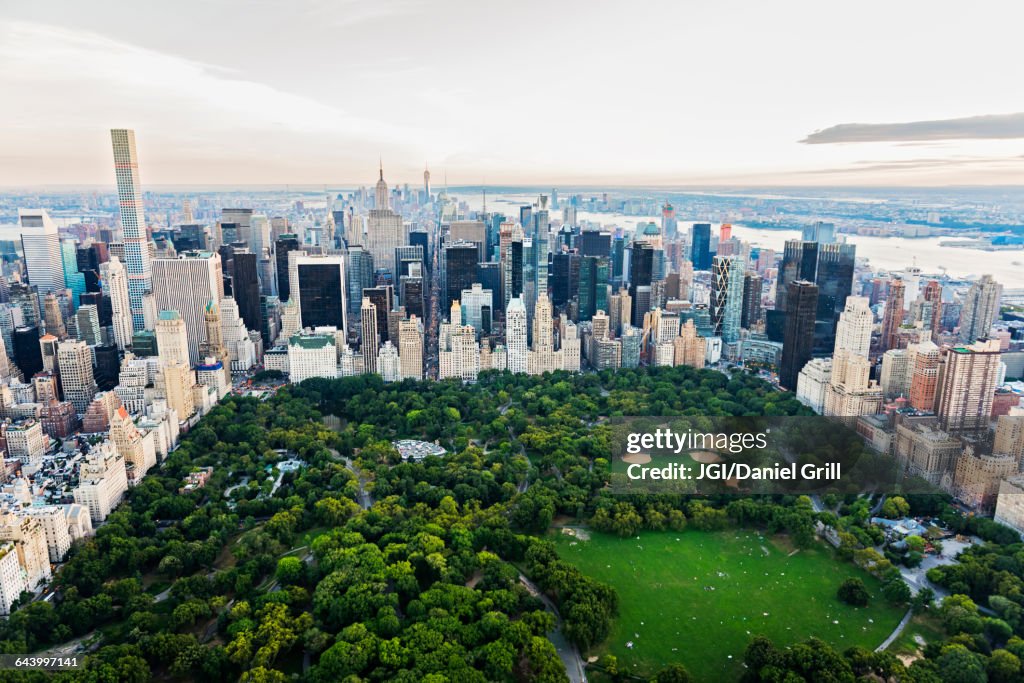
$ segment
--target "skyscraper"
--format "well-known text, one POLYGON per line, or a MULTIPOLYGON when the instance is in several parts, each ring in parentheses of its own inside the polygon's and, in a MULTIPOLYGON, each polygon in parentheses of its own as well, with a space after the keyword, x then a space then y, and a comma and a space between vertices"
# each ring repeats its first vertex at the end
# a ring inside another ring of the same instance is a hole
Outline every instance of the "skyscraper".
POLYGON ((138 164, 134 131, 129 129, 111 129, 111 136, 119 203, 121 228, 134 330, 143 330, 145 323, 143 308, 143 295, 153 290, 152 272, 138 164))
POLYGON ((737 256, 726 256, 716 255, 712 261, 711 315, 716 335, 721 337, 725 343, 732 343, 739 340, 742 315, 744 260, 737 256))
POLYGON ((346 311, 347 294, 346 290, 345 259, 342 255, 320 256, 297 256, 293 253, 292 260, 295 265, 296 282, 291 287, 297 295, 300 314, 301 327, 331 326, 347 334, 348 329, 346 311))
POLYGON ((578 295, 579 309, 578 320, 583 321, 590 320, 597 310, 608 310, 609 306, 608 298, 610 267, 610 260, 606 257, 586 256, 579 260, 578 287, 578 295))
POLYGON ((279 299, 283 302, 288 301, 290 296, 290 279, 288 252, 298 250, 300 246, 297 235, 293 234, 282 234, 275 242, 275 264, 279 299))
POLYGON ((240 314, 245 323, 247 329, 259 331, 263 328, 260 315, 260 293, 257 255, 251 251, 240 251, 236 250, 232 260, 232 294, 239 307, 240 314))
POLYGON ((383 178, 383 171, 381 166, 379 179, 376 185, 375 194, 375 208, 370 210, 367 222, 366 247, 373 256, 377 268, 386 269, 396 278, 395 249, 399 246, 405 244, 403 220, 400 215, 391 210, 390 205, 388 187, 383 178))
POLYGON ((787 306, 784 340, 779 378, 780 386, 795 391, 800 371, 812 355, 814 325, 817 308, 818 287, 808 280, 797 280, 790 283, 786 294, 787 306))
POLYGON ((846 299, 845 305, 838 322, 834 350, 844 349, 853 354, 867 358, 869 353, 874 317, 867 298, 856 296, 851 296, 846 299))
POLYGON ((65 399, 73 404, 77 413, 84 414, 89 404, 97 392, 97 387, 94 379, 92 359, 92 353, 86 343, 80 340, 67 340, 59 343, 57 350, 57 358, 60 377, 60 381, 65 399))
POLYGON ((186 252, 173 258, 156 259, 153 264, 152 284, 155 295, 155 304, 159 311, 177 311, 184 323, 188 341, 189 357, 186 362, 195 365, 201 361, 200 346, 205 340, 205 312, 207 304, 210 300, 220 301, 224 296, 220 256, 213 252, 186 252))
POLYGON ((960 318, 959 335, 960 340, 968 344, 986 336, 990 333, 992 325, 998 316, 999 312, 999 303, 1002 292, 1002 285, 994 281, 991 275, 986 274, 982 276, 980 280, 972 284, 964 300, 960 318))
POLYGON ((744 275, 743 288, 743 300, 741 320, 741 328, 749 329, 763 319, 761 301, 763 285, 763 278, 756 272, 748 270, 744 275))
POLYGON ((631 323, 636 327, 642 327, 644 314, 649 310, 650 299, 649 295, 653 272, 654 250, 650 244, 634 242, 631 249, 629 278, 630 284, 629 292, 632 299, 631 323), (640 288, 646 288, 647 294, 646 302, 640 288))
POLYGON ((112 312, 111 319, 115 343, 119 350, 123 351, 131 345, 133 330, 132 316, 128 291, 128 282, 125 268, 117 257, 113 256, 105 263, 100 264, 101 281, 106 295, 110 300, 112 312))
POLYGON ((926 323, 928 327, 932 332, 933 339, 937 337, 942 330, 942 315, 943 311, 942 298, 942 285, 936 280, 930 280, 922 290, 923 299, 930 306, 929 313, 929 317, 926 323))
POLYGON ((787 312, 786 298, 789 284, 797 280, 816 281, 818 253, 818 243, 798 240, 786 240, 783 257, 777 274, 775 311, 787 312))
POLYGON ((839 316, 843 311, 847 298, 851 295, 855 262, 855 246, 851 244, 826 243, 819 246, 815 281, 819 289, 815 347, 816 352, 826 353, 833 348, 835 341, 835 331, 839 316))
POLYGON ((904 309, 904 282, 900 279, 894 279, 889 282, 887 299, 884 307, 881 334, 881 342, 883 350, 888 350, 897 346, 897 333, 903 321, 904 309))
POLYGON ((361 351, 364 363, 364 372, 375 374, 379 344, 379 340, 377 324, 377 308, 368 297, 363 297, 361 308, 361 351))
POLYGON ((952 432, 982 430, 987 428, 991 419, 994 392, 998 379, 1000 363, 1000 345, 998 340, 980 340, 969 345, 954 347, 948 351, 936 401, 936 410, 942 429, 952 432))
POLYGON ((35 210, 19 209, 18 213, 22 246, 29 283, 37 289, 39 295, 63 291, 66 285, 58 229, 45 210, 41 209, 35 210))
POLYGON ((513 373, 527 373, 527 318, 525 306, 521 298, 516 297, 511 299, 506 309, 506 345, 509 371, 513 373))
POLYGON ((696 223, 692 225, 691 238, 691 254, 690 259, 695 270, 709 270, 711 266, 710 239, 711 231, 711 225, 708 223, 696 223))
POLYGON ((444 298, 442 302, 442 310, 449 308, 452 302, 460 298, 462 290, 469 289, 476 280, 477 248, 474 243, 463 241, 457 241, 447 245, 444 250, 444 298))
POLYGON ((399 353, 402 379, 414 379, 419 380, 423 379, 423 330, 421 321, 417 316, 411 315, 408 320, 399 321, 399 353))

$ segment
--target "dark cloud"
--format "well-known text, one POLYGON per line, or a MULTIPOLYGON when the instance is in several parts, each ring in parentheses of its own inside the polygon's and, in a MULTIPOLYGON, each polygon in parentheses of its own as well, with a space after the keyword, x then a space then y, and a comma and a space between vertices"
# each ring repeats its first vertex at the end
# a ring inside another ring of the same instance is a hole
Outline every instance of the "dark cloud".
POLYGON ((951 119, 894 123, 867 124, 863 123, 849 123, 836 125, 812 133, 799 142, 806 144, 823 144, 861 142, 892 142, 967 139, 1001 139, 1024 138, 1024 112, 1010 114, 986 115, 951 119))

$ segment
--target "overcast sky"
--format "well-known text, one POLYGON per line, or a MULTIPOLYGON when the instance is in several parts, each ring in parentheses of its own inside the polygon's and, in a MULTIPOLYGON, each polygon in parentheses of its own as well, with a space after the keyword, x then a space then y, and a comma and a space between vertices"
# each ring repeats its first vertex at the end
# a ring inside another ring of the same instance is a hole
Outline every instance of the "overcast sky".
POLYGON ((975 3, 912 0, 851 2, 724 0, 514 0, 322 0, 198 2, 47 1, 0 0, 0 185, 113 184, 109 128, 135 128, 145 184, 364 183, 373 182, 379 157, 391 182, 418 182, 427 162, 438 183, 446 172, 450 183, 865 184, 1024 183, 1024 94, 1020 37, 1024 5, 1016 0, 975 3))

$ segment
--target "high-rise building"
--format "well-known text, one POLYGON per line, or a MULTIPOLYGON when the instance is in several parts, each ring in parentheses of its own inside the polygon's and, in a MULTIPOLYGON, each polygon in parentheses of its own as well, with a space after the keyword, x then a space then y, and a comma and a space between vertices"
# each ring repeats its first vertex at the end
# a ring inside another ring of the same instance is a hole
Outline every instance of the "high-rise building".
POLYGON ((527 373, 527 319, 525 306, 521 298, 515 297, 510 300, 506 309, 505 338, 509 371, 513 373, 527 373))
POLYGON ((986 430, 991 419, 993 398, 999 376, 1000 360, 1000 346, 998 340, 978 340, 970 345, 954 347, 947 352, 936 401, 936 411, 942 428, 950 432, 986 430))
POLYGON ((894 279, 889 282, 887 299, 884 307, 881 334, 881 342, 883 350, 897 347, 896 336, 903 322, 904 310, 904 282, 899 279, 894 279))
POLYGON ((477 278, 476 270, 478 254, 476 245, 470 242, 462 241, 457 241, 446 245, 444 249, 443 275, 444 287, 444 298, 441 303, 443 309, 449 308, 452 302, 459 299, 464 289, 470 289, 477 278))
POLYGON ((585 256, 579 259, 578 286, 578 320, 583 321, 590 320, 597 310, 609 310, 609 294, 610 262, 607 257, 585 256))
POLYGON ((408 319, 399 322, 399 352, 401 368, 401 379, 423 379, 423 357, 424 335, 421 320, 415 315, 411 315, 408 319))
POLYGON ((377 356, 380 343, 379 339, 377 319, 377 306, 367 297, 363 297, 361 308, 361 348, 364 364, 365 373, 375 373, 377 356))
POLYGON ((743 282, 743 296, 741 320, 740 326, 745 329, 750 329, 763 319, 761 301, 763 286, 763 278, 756 272, 748 270, 744 275, 743 282))
POLYGON ((909 344, 906 351, 911 357, 909 362, 911 375, 909 393, 910 404, 914 409, 931 412, 935 410, 935 402, 938 385, 941 358, 939 347, 931 341, 909 344))
POLYGON ((502 274, 502 287, 503 307, 507 307, 511 299, 521 297, 523 289, 523 256, 524 236, 522 228, 518 225, 510 223, 503 223, 500 228, 499 239, 499 245, 502 274))
POLYGON ((834 232, 835 234, 835 228, 834 224, 820 221, 817 221, 803 226, 802 231, 802 240, 806 242, 816 242, 820 244, 826 244, 835 242, 834 232))
POLYGON ((71 291, 71 306, 72 312, 77 306, 81 295, 86 292, 86 283, 84 274, 79 272, 77 266, 77 242, 73 239, 62 239, 60 244, 62 259, 62 265, 66 287, 71 291))
POLYGON ((814 242, 807 242, 799 240, 786 240, 783 256, 778 272, 776 283, 776 299, 775 310, 785 313, 788 309, 786 302, 789 283, 799 280, 816 282, 818 254, 818 244, 814 242))
POLYGON ((942 285, 936 280, 930 280, 925 286, 922 291, 923 300, 929 307, 928 314, 928 319, 925 321, 929 330, 931 330, 933 339, 937 338, 942 330, 943 305, 942 302, 942 285))
POLYGON ((366 248, 373 256, 376 267, 387 270, 396 277, 395 249, 406 243, 402 216, 391 210, 390 205, 388 187, 383 178, 383 171, 381 166, 380 176, 375 188, 375 208, 370 210, 367 221, 366 248))
POLYGON ((102 343, 101 333, 98 310, 95 305, 88 304, 80 307, 74 317, 77 331, 77 338, 84 341, 90 346, 96 346, 102 343))
POLYGON ((634 242, 631 249, 629 279, 630 283, 629 293, 631 297, 632 305, 630 320, 634 327, 642 327, 644 314, 650 309, 650 289, 653 273, 654 249, 650 244, 634 242), (647 296, 646 303, 640 288, 646 288, 647 296))
POLYGON ((818 287, 808 280, 797 280, 790 283, 786 295, 787 304, 783 348, 779 378, 780 386, 795 391, 800 371, 812 356, 814 323, 817 310, 818 287))
POLYGON ((16 365, 26 380, 44 369, 39 342, 40 336, 38 327, 26 327, 17 327, 13 332, 12 339, 16 365))
POLYGON ((146 227, 134 131, 129 129, 111 129, 111 135, 120 213, 121 233, 123 244, 134 330, 142 330, 145 323, 142 298, 144 294, 153 290, 151 255, 146 227))
POLYGON ((66 286, 63 265, 63 260, 57 226, 44 209, 33 210, 19 209, 18 213, 22 247, 29 283, 36 288, 39 295, 62 292, 66 286))
POLYGON ((838 320, 834 350, 844 349, 853 354, 867 358, 870 350, 871 333, 873 328, 874 318, 867 298, 856 296, 850 296, 846 299, 844 309, 838 320))
POLYGON ((262 330, 262 323, 260 315, 260 292, 257 254, 250 251, 242 251, 236 250, 232 259, 232 295, 238 305, 241 316, 248 330, 262 330))
POLYGON ((423 320, 425 312, 424 266, 420 263, 409 263, 408 268, 408 274, 402 275, 399 281, 399 300, 406 309, 408 315, 414 315, 423 320))
POLYGON ((92 353, 86 343, 80 340, 69 340, 59 343, 57 351, 57 358, 63 395, 67 401, 71 402, 79 414, 83 414, 97 392, 97 387, 94 378, 92 353))
POLYGON ((964 298, 959 327, 959 337, 962 342, 969 344, 990 334, 991 328, 999 313, 999 304, 1002 292, 1002 285, 994 281, 991 275, 986 274, 982 276, 980 280, 972 284, 964 298))
POLYGON ((283 303, 289 300, 291 290, 288 252, 300 250, 300 245, 297 234, 282 234, 274 243, 275 265, 278 296, 283 303))
POLYGON ((833 348, 835 341, 835 331, 839 316, 843 311, 847 298, 851 295, 855 262, 855 244, 826 243, 819 246, 815 281, 819 289, 817 321, 815 336, 815 350, 824 353, 833 348))
POLYGON ((60 339, 67 338, 67 331, 60 306, 60 302, 52 292, 45 295, 43 305, 44 324, 46 333, 51 334, 60 339))
MULTIPOLYGON (((156 307, 161 311, 177 311, 184 323, 188 339, 189 357, 184 361, 189 367, 201 361, 200 346, 205 340, 205 311, 209 300, 220 301, 224 296, 224 291, 220 256, 213 252, 187 252, 172 258, 157 259, 153 262, 152 281, 156 307)), ((132 282, 129 277, 129 289, 132 282)))
POLYGON ((708 223, 696 223, 692 225, 691 234, 691 250, 690 259, 693 264, 694 269, 700 271, 705 271, 711 269, 711 256, 710 247, 711 225, 708 223))
POLYGON ((460 297, 465 323, 474 327, 478 334, 488 335, 492 328, 493 292, 488 289, 484 289, 480 283, 473 283, 471 288, 462 290, 460 297))
POLYGON ((716 255, 712 261, 712 278, 711 309, 712 323, 715 327, 715 336, 720 336, 725 343, 732 343, 739 340, 742 316, 744 273, 744 261, 741 257, 716 255))
POLYGON ((109 298, 111 306, 111 324, 113 328, 114 340, 119 350, 123 351, 131 345, 133 329, 132 314, 128 289, 128 282, 126 270, 119 259, 115 256, 99 266, 102 284, 105 293, 109 298))
POLYGON ((292 253, 292 262, 295 266, 294 274, 295 280, 291 286, 299 307, 301 327, 309 329, 328 325, 346 333, 348 332, 346 311, 347 303, 345 260, 342 255, 320 256, 305 255, 297 256, 292 253))

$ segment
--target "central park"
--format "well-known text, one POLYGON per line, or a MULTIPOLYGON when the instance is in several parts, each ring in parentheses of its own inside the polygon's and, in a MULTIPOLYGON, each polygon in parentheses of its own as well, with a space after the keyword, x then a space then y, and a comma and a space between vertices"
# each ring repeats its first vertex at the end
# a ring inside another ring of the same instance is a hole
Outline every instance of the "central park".
MULTIPOLYGON (((962 516, 944 496, 916 495, 884 501, 851 494, 842 496, 629 494, 612 494, 610 418, 621 416, 779 416, 808 414, 793 397, 744 372, 723 373, 676 367, 577 375, 558 373, 536 377, 487 372, 473 386, 449 381, 388 383, 373 375, 263 388, 259 397, 231 396, 211 411, 88 539, 76 544, 42 600, 25 594, 0 626, 0 653, 82 653, 83 669, 54 674, 56 680, 100 682, 184 681, 262 683, 351 681, 603 683, 607 681, 855 681, 861 679, 923 683, 1019 681, 1024 669, 1024 549, 1015 533, 984 518, 962 516), (928 517, 944 532, 978 539, 953 562, 927 570, 928 588, 911 592, 900 572, 922 564, 924 539, 895 543, 871 519, 878 505, 880 515, 928 517), (393 443, 407 438, 435 444, 437 454, 405 461, 393 443), (889 650, 875 651, 910 613, 914 619, 889 650), (185 488, 187 477, 201 469, 210 473, 203 486, 185 488)), ((840 429, 809 438, 802 450, 819 457, 857 443, 840 429)), ((11 675, 10 680, 44 680, 31 673, 11 675)))

